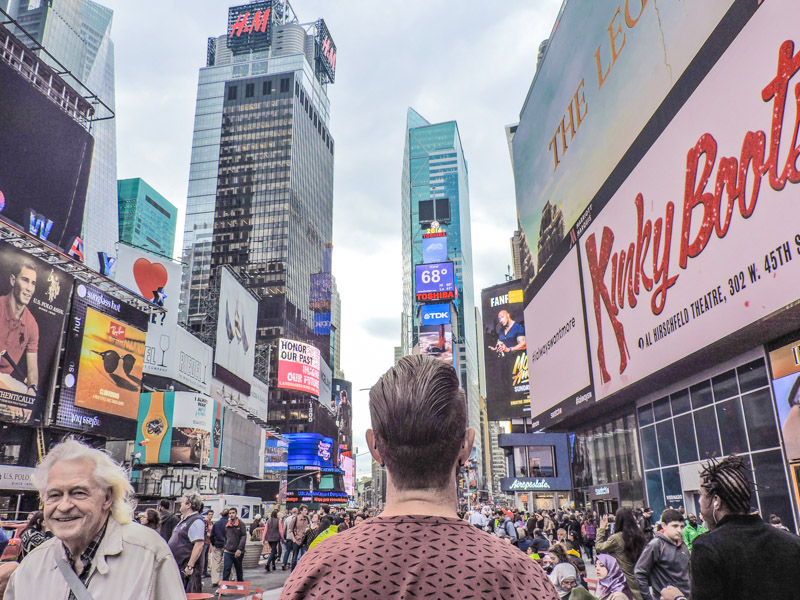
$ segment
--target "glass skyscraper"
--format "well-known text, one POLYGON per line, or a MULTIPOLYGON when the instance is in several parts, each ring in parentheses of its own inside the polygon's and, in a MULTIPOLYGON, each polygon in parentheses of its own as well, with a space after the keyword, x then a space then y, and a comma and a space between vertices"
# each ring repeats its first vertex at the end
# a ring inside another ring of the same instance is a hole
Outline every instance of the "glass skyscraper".
MULTIPOLYGON (((323 21, 301 26, 288 3, 276 1, 253 3, 229 9, 228 35, 208 39, 206 67, 200 68, 182 256, 187 266, 182 295, 182 312, 190 328, 200 330, 207 311, 206 301, 217 267, 229 265, 246 285, 260 296, 257 343, 269 344, 282 337, 313 343, 336 373, 336 353, 330 337, 314 335, 314 315, 310 306, 310 275, 324 271, 326 249, 332 238, 334 142, 328 128, 329 116, 328 83, 332 83, 336 52, 323 21), (264 22, 264 11, 270 9, 269 20, 264 22)), ((274 422, 273 410, 290 398, 295 413, 302 415, 299 393, 276 389, 277 352, 272 353, 269 420, 274 422)), ((288 413, 282 423, 274 424, 287 433, 303 425, 288 413)))
POLYGON ((119 221, 120 240, 128 244, 169 258, 173 257, 177 220, 177 208, 148 184, 139 177, 118 181, 119 221))
MULTIPOLYGON (((115 104, 114 77, 114 46, 110 36, 113 11, 91 0, 0 0, 8 13, 73 75, 85 88, 81 87, 66 74, 64 79, 85 97, 90 90, 113 111, 115 104)), ((115 245, 119 240, 118 230, 116 156, 116 134, 115 119, 93 121, 90 131, 95 141, 87 193, 82 234, 86 264, 95 269, 101 268, 98 253, 115 254, 115 245)), ((12 27, 12 31, 27 45, 31 40, 12 27)), ((46 63, 52 63, 51 58, 42 52, 41 57, 46 63)), ((107 116, 102 108, 98 107, 97 117, 107 116)))
MULTIPOLYGON (((468 177, 468 170, 461 143, 458 127, 455 121, 432 124, 413 109, 408 108, 401 190, 402 216, 403 306, 401 333, 402 355, 409 355, 419 343, 420 306, 416 301, 414 285, 415 266, 423 263, 423 237, 433 221, 438 221, 446 236, 447 260, 453 262, 456 276, 457 298, 453 303, 452 330, 455 366, 467 397, 469 426, 481 431, 477 355, 468 177)), ((480 446, 480 437, 476 436, 476 446, 480 446)), ((477 462, 482 463, 480 448, 477 462)))

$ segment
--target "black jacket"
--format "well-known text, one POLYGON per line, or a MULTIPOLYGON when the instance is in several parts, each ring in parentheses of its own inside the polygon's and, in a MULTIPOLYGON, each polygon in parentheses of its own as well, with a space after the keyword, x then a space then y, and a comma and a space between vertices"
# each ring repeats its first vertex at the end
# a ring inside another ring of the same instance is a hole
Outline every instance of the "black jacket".
POLYGON ((692 600, 800 600, 800 587, 798 583, 798 567, 800 563, 800 538, 766 524, 758 515, 728 515, 720 520, 716 528, 694 539, 690 562, 692 600))
POLYGON ((234 553, 238 550, 244 551, 248 536, 246 527, 242 520, 238 518, 238 524, 234 525, 229 519, 225 527, 225 539, 224 550, 225 552, 234 553))
POLYGON ((226 537, 226 533, 225 529, 228 521, 228 517, 220 517, 217 522, 213 525, 210 537, 211 544, 216 548, 224 548, 226 537))

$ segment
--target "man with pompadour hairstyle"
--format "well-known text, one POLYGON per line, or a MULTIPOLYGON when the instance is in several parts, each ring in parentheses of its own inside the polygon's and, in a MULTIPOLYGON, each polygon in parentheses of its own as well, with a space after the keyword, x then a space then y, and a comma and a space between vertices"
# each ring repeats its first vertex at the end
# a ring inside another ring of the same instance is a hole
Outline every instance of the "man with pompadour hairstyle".
POLYGON ((471 451, 476 431, 467 427, 466 401, 453 366, 424 354, 403 357, 394 368, 389 369, 370 390, 370 411, 373 427, 366 432, 371 456, 387 470, 386 504, 383 513, 316 545, 298 565, 284 587, 280 599, 287 600, 315 597, 360 600, 394 597, 452 597, 462 599, 492 598, 558 600, 558 593, 537 563, 513 546, 457 518, 457 477, 471 451))

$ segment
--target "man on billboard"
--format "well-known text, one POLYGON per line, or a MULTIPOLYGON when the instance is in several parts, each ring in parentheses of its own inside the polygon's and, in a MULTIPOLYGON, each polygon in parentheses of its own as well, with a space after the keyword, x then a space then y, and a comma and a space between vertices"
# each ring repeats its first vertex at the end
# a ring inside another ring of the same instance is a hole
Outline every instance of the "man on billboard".
POLYGON ((495 351, 501 356, 509 352, 526 350, 526 341, 524 327, 523 325, 514 321, 507 310, 501 310, 498 314, 498 320, 501 326, 501 329, 498 334, 498 342, 496 346, 490 348, 495 351))
POLYGON ((36 288, 37 272, 32 262, 22 261, 13 268, 10 277, 11 290, 6 296, 0 296, 0 388, 30 395, 37 395, 39 327, 28 306, 36 288), (21 363, 24 355, 25 359, 24 371, 21 363))

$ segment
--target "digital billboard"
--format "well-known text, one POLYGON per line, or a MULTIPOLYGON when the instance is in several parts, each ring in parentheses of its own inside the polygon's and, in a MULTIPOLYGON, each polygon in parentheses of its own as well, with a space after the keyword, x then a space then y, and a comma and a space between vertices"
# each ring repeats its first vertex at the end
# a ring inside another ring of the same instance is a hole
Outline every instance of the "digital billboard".
POLYGON ((770 352, 769 356, 772 378, 772 386, 787 459, 791 462, 800 461, 800 341, 795 341, 770 352))
POLYGON ((314 331, 315 335, 331 335, 331 313, 314 313, 314 331))
POLYGON ((695 60, 698 53, 735 0, 719 0, 711 2, 620 2, 616 0, 594 0, 590 2, 566 2, 525 102, 512 143, 513 165, 518 213, 535 266, 539 271, 573 227, 579 236, 596 211, 596 207, 587 209, 668 93, 681 78, 688 66, 707 68, 708 62, 695 60))
POLYGON ((323 19, 319 19, 316 23, 316 28, 317 32, 315 38, 317 68, 323 72, 330 83, 335 82, 336 59, 337 53, 336 46, 332 39, 331 35, 323 19))
POLYGON ((548 426, 552 418, 563 418, 575 412, 581 407, 587 407, 595 401, 591 385, 585 323, 578 262, 578 247, 574 246, 529 302, 525 309, 526 322, 540 325, 529 329, 527 340, 527 353, 530 384, 530 406, 535 428, 548 426))
POLYGON ((21 424, 41 425, 45 406, 52 393, 57 371, 63 330, 74 279, 62 271, 7 243, 0 243, 0 365, 0 420, 21 424))
POLYGON ((523 293, 520 280, 516 280, 482 290, 482 303, 484 354, 486 381, 486 405, 489 420, 504 420, 530 416, 529 401, 530 386, 528 373, 527 340, 523 314, 523 293))
POLYGON ((454 357, 451 324, 445 325, 424 325, 419 327, 419 342, 413 347, 412 354, 423 354, 437 358, 446 362, 452 365, 454 362, 454 357))
POLYGON ((696 88, 679 88, 668 95, 653 119, 651 136, 635 148, 642 154, 628 162, 618 184, 579 240, 594 387, 599 400, 797 301, 800 205, 795 199, 794 155, 780 147, 796 134, 798 118, 794 100, 797 70, 788 70, 786 57, 792 55, 796 30, 784 15, 797 5, 786 0, 761 3, 737 3, 695 63, 710 69, 704 77, 696 76, 696 88), (718 98, 726 98, 726 111, 718 110, 718 98))
POLYGON ((355 494, 355 462, 353 458, 346 456, 339 456, 339 468, 344 471, 344 481, 345 493, 349 496, 353 497, 355 494))
POLYGON ((319 393, 318 395, 320 402, 323 406, 327 399, 332 397, 332 382, 333 378, 331 369, 328 365, 324 358, 320 358, 320 378, 319 393))
POLYGON ((446 234, 442 234, 441 236, 433 237, 423 237, 422 242, 422 247, 423 263, 442 263, 447 261, 447 253, 448 247, 446 234))
POLYGON ((224 416, 224 408, 222 404, 203 394, 188 392, 153 392, 140 395, 137 417, 136 444, 145 447, 142 463, 192 464, 218 468, 221 463, 222 435, 224 416))
POLYGON ((428 325, 443 325, 451 323, 451 304, 430 304, 430 305, 421 305, 421 323, 423 326, 428 325))
POLYGON ((333 467, 334 440, 316 433, 294 433, 292 434, 284 434, 283 438, 289 442, 288 457, 288 467, 333 467))
POLYGON ((272 30, 270 20, 274 19, 271 0, 263 0, 244 5, 228 8, 228 31, 227 46, 234 55, 239 54, 266 50, 270 47, 272 30))
POLYGON ((277 478, 282 478, 286 476, 288 465, 289 441, 284 439, 278 439, 267 436, 265 440, 264 463, 264 479, 277 478))
POLYGON ((310 344, 281 338, 279 342, 278 371, 278 388, 306 392, 319 397, 320 391, 320 351, 310 344))
POLYGON ((81 236, 84 211, 94 140, 90 133, 52 101, 30 81, 4 61, 0 61, 0 88, 2 95, 0 106, 0 146, 3 150, 0 162, 0 218, 11 221, 30 234, 66 250, 71 247, 73 238, 81 236))
POLYGON ((310 274, 310 308, 317 311, 330 312, 332 296, 333 282, 331 273, 327 272, 310 274))
POLYGON ((216 345, 214 359, 215 363, 228 371, 249 385, 253 375, 255 356, 255 344, 258 310, 258 301, 231 273, 227 268, 219 268, 220 278, 219 309, 217 327, 216 345))
POLYGON ((439 302, 456 298, 454 264, 450 262, 423 264, 415 265, 415 289, 417 302, 439 302))
POLYGON ((346 380, 335 378, 333 380, 332 391, 331 408, 336 411, 344 398, 351 402, 352 392, 352 383, 346 380))
POLYGON ((77 283, 74 288, 71 313, 68 322, 64 364, 61 377, 61 386, 55 423, 62 427, 125 439, 135 437, 148 316, 144 313, 106 294, 99 289, 84 283, 77 283))

